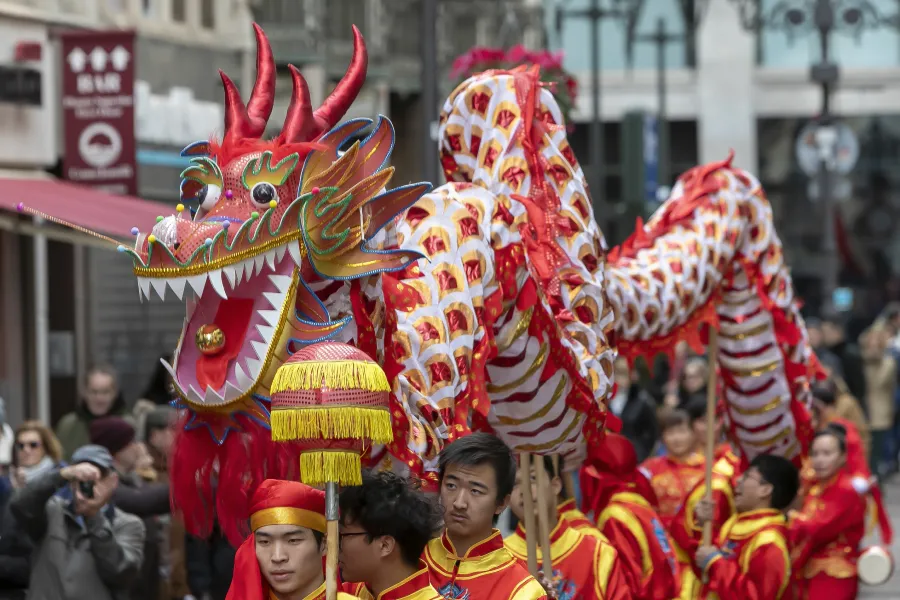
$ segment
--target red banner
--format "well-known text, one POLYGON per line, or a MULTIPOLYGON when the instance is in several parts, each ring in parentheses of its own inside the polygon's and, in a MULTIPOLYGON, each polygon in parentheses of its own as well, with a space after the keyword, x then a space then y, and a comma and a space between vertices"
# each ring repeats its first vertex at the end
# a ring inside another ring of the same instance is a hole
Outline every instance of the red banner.
POLYGON ((64 32, 61 36, 62 56, 62 95, 65 148, 63 175, 66 179, 117 194, 137 195, 134 95, 135 64, 134 47, 134 31, 80 32, 64 32))

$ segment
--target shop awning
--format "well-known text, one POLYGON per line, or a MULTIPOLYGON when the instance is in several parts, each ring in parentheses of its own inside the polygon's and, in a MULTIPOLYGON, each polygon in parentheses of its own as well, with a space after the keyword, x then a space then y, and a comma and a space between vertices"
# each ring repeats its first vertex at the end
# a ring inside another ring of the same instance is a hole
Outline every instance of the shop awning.
POLYGON ((9 176, 10 171, 0 171, 0 210, 14 212, 20 202, 34 209, 92 231, 106 235, 125 242, 133 237, 130 232, 133 226, 145 231, 154 225, 156 216, 174 214, 174 207, 161 203, 128 196, 113 195, 94 189, 49 178, 30 176, 25 172, 23 177, 9 176))

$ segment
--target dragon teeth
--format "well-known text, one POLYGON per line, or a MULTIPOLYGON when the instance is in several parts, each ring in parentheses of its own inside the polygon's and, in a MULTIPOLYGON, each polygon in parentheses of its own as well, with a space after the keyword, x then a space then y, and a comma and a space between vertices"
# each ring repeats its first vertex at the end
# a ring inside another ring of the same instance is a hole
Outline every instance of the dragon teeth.
POLYGON ((259 341, 252 341, 251 344, 257 356, 261 361, 265 359, 268 349, 267 343, 259 341))
POLYGON ((211 386, 207 386, 203 402, 210 405, 220 404, 224 402, 224 398, 215 390, 211 386))
POLYGON ((224 285, 222 281, 222 274, 221 270, 211 272, 208 274, 210 283, 214 289, 219 295, 222 299, 227 299, 227 294, 224 285))
POLYGON ((165 279, 158 279, 154 278, 149 280, 153 289, 157 294, 161 300, 165 301, 165 293, 167 286, 165 279))
POLYGON ((245 372, 243 367, 238 363, 235 366, 235 375, 239 386, 244 389, 249 389, 253 383, 253 379, 245 372))
POLYGON ((276 250, 271 250, 264 255, 266 262, 270 268, 274 271, 276 267, 276 250))
POLYGON ((204 403, 203 397, 191 384, 188 390, 188 395, 191 400, 196 403, 204 403))
POLYGON ((188 282, 197 295, 201 297, 207 278, 207 273, 202 273, 202 274, 191 277, 188 278, 188 282))
POLYGON ((280 317, 280 311, 276 310, 261 310, 257 312, 272 328, 276 327, 279 321, 280 317))
POLYGON ((248 371, 250 378, 254 380, 258 377, 262 367, 262 361, 250 358, 246 358, 246 363, 248 371))
POLYGON ((284 258, 286 252, 289 245, 293 244, 293 242, 289 243, 290 244, 280 246, 274 250, 276 261, 279 262, 284 258))
POLYGON ((228 267, 223 267, 222 271, 230 286, 233 291, 235 287, 237 275, 235 266, 230 266, 228 267))
POLYGON ((180 301, 183 298, 185 287, 187 283, 187 278, 176 278, 174 279, 166 280, 168 284, 172 289, 180 301))
POLYGON ((148 301, 150 298, 150 291, 151 283, 149 279, 145 278, 138 278, 139 290, 139 296, 142 302, 145 297, 148 301))
MULTIPOLYGON (((226 382, 224 392, 224 399, 226 402, 234 400, 242 395, 243 391, 237 387, 236 387, 230 382, 226 382)), ((249 389, 249 386, 246 387, 249 389)))
POLYGON ((289 242, 287 245, 287 249, 290 254, 292 259, 297 266, 300 266, 302 262, 302 257, 300 249, 299 241, 294 242, 289 242))
POLYGON ((285 293, 289 288, 293 279, 289 276, 277 275, 270 275, 269 279, 276 287, 281 293, 285 293))
POLYGON ((267 343, 271 341, 274 335, 275 331, 274 327, 268 326, 261 324, 257 324, 256 327, 259 333, 263 340, 267 343))
POLYGON ((271 305, 275 308, 280 312, 283 303, 284 297, 283 293, 277 292, 265 292, 263 295, 271 305))

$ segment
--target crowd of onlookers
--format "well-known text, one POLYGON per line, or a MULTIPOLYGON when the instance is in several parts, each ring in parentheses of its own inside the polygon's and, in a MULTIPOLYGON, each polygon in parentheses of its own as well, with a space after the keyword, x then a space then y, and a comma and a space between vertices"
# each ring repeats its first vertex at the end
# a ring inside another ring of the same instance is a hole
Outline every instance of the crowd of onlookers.
POLYGON ((126 600, 223 599, 230 583, 235 552, 217 531, 206 541, 186 535, 177 515, 171 515, 167 471, 174 430, 175 410, 169 404, 171 396, 167 374, 161 369, 141 398, 129 406, 120 393, 117 373, 109 367, 97 366, 88 372, 81 390, 81 399, 76 409, 62 417, 53 429, 40 421, 27 421, 16 426, 7 423, 0 399, 0 470, 0 600, 26 597, 45 598, 59 597, 126 600))

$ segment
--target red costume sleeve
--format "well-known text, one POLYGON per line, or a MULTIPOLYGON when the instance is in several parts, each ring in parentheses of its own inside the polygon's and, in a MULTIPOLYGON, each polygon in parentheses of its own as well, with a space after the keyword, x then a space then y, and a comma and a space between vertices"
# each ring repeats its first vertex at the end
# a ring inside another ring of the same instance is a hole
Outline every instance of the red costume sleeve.
POLYGON ((788 588, 790 576, 790 564, 787 551, 783 544, 766 543, 752 550, 750 560, 746 570, 742 570, 738 556, 722 556, 715 558, 707 565, 706 572, 708 579, 707 589, 722 598, 739 598, 743 600, 780 600, 788 588))
POLYGON ((620 555, 611 572, 607 584, 607 592, 605 600, 632 600, 633 597, 630 586, 623 571, 622 565, 621 550, 619 550, 620 555))
POLYGON ((822 498, 822 505, 819 509, 812 512, 805 506, 803 511, 795 516, 791 521, 789 527, 790 544, 796 549, 804 546, 811 549, 815 548, 836 538, 845 528, 847 523, 855 520, 853 515, 865 512, 865 500, 850 486, 836 486, 827 491, 822 498))
MULTIPOLYGON (((670 534, 676 543, 693 559, 702 539, 702 528, 695 518, 695 511, 698 503, 705 497, 705 482, 697 485, 690 493, 674 517, 669 529, 670 534)), ((713 539, 718 539, 719 531, 724 524, 734 513, 734 505, 733 494, 730 484, 726 478, 714 474, 712 496, 714 505, 713 522, 713 539)))
POLYGON ((636 596, 643 597, 642 566, 643 557, 638 541, 625 524, 615 518, 611 518, 606 520, 601 531, 616 549, 619 555, 618 566, 623 578, 630 589, 634 591, 636 596))

